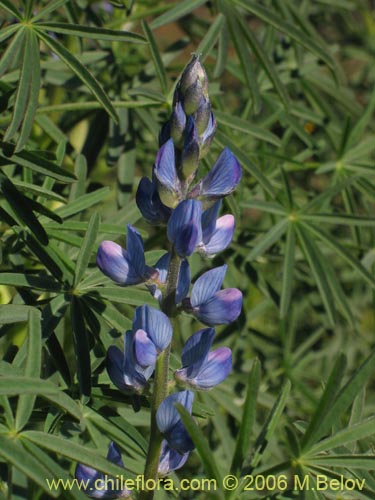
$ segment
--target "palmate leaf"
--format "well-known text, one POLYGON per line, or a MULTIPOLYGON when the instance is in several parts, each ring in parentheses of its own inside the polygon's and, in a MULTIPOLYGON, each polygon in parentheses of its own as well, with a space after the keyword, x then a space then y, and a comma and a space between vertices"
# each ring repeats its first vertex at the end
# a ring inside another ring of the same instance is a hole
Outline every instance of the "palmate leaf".
POLYGON ((59 42, 55 40, 38 27, 37 32, 39 37, 53 52, 61 58, 61 59, 86 86, 116 123, 118 119, 117 114, 108 96, 105 92, 101 85, 90 71, 67 49, 59 42))

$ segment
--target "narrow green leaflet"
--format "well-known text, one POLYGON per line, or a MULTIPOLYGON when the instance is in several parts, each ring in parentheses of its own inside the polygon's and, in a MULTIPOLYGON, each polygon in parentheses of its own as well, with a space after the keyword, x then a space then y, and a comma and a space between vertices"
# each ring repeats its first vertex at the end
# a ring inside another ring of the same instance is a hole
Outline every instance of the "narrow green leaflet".
POLYGON ((206 439, 202 431, 195 422, 193 418, 189 413, 184 406, 176 402, 175 406, 180 415, 181 419, 191 438, 201 458, 207 477, 210 478, 216 479, 217 484, 221 484, 221 476, 219 470, 212 454, 206 442, 206 439))
POLYGON ((247 383, 246 396, 244 404, 240 428, 237 436, 235 452, 233 458, 231 468, 232 473, 237 472, 242 468, 244 458, 250 453, 251 436, 255 419, 257 399, 260 383, 261 369, 259 361, 255 358, 247 383))
POLYGON ((65 204, 66 202, 64 197, 48 189, 46 189, 40 186, 17 180, 18 179, 13 179, 13 184, 17 187, 18 191, 20 191, 33 194, 43 198, 49 199, 61 202, 65 204))
POLYGON ((4 8, 7 11, 13 16, 19 20, 22 20, 22 16, 21 14, 16 8, 13 3, 9 0, 0 0, 0 7, 4 8))
POLYGON ((240 206, 244 208, 249 208, 267 212, 273 214, 286 216, 286 212, 285 208, 281 205, 277 203, 263 200, 253 199, 249 201, 244 201, 240 202, 240 206))
POLYGON ((31 306, 11 304, 7 304, 5 305, 0 305, 0 325, 9 324, 27 321, 30 309, 35 309, 31 306))
POLYGON ((346 359, 344 355, 340 355, 337 360, 333 368, 325 387, 325 389, 321 397, 313 417, 302 439, 302 450, 308 450, 312 443, 317 440, 318 434, 321 434, 320 427, 325 420, 328 412, 340 389, 340 385, 345 372, 346 364, 346 359))
POLYGON ((233 129, 238 130, 243 133, 248 134, 258 139, 269 143, 279 147, 281 146, 281 142, 277 136, 265 129, 252 124, 248 121, 221 111, 215 111, 215 117, 220 124, 225 125, 233 129))
POLYGON ((305 255, 307 261, 310 267, 321 296, 325 308, 330 322, 333 326, 335 323, 335 307, 331 289, 321 262, 324 257, 318 249, 310 235, 306 234, 305 229, 299 225, 295 225, 299 242, 305 255))
POLYGON ((375 426, 375 418, 371 417, 363 422, 348 427, 338 432, 332 436, 321 441, 320 441, 309 449, 306 456, 312 456, 321 452, 330 450, 337 447, 345 445, 350 442, 357 441, 373 435, 375 426))
POLYGON ((83 211, 100 202, 104 200, 108 195, 110 193, 110 189, 107 187, 103 187, 92 192, 78 197, 67 205, 63 207, 59 207, 56 212, 60 217, 64 219, 83 211))
POLYGON ((238 15, 237 18, 240 26, 242 30, 244 36, 252 50, 255 55, 272 83, 282 102, 287 109, 289 99, 285 88, 279 77, 274 65, 271 62, 267 54, 264 50, 262 46, 258 41, 256 37, 253 33, 251 28, 244 22, 242 16, 238 15))
POLYGON ((206 0, 192 0, 188 2, 177 2, 175 6, 157 18, 152 21, 150 28, 154 30, 164 25, 172 22, 188 14, 202 5, 206 3, 206 0))
POLYGON ((220 34, 223 28, 223 25, 225 21, 225 16, 221 13, 219 13, 216 18, 214 22, 211 24, 209 29, 197 48, 196 51, 197 54, 202 54, 201 61, 204 61, 217 41, 220 34))
POLYGON ((264 235, 263 235, 255 245, 247 257, 247 260, 254 260, 264 253, 267 250, 276 242, 280 239, 287 229, 289 222, 287 218, 283 218, 276 224, 264 235))
POLYGON ((147 23, 144 19, 142 22, 142 28, 145 34, 147 40, 149 44, 149 47, 155 70, 159 80, 162 92, 166 96, 168 92, 167 76, 165 70, 154 36, 147 23))
POLYGON ((33 39, 33 34, 31 30, 25 28, 25 35, 22 39, 22 45, 20 44, 19 50, 22 51, 22 59, 20 76, 18 85, 12 119, 4 136, 4 141, 11 140, 17 132, 27 111, 28 105, 33 105, 30 100, 33 86, 34 77, 33 73, 34 69, 32 60, 34 53, 32 49, 33 39))
POLYGON ((291 387, 289 379, 284 385, 272 409, 270 414, 254 444, 254 449, 246 459, 244 467, 245 471, 250 466, 251 468, 256 467, 273 434, 278 423, 287 401, 291 387))
MULTIPOLYGON (((39 377, 41 368, 42 341, 41 334, 41 319, 39 311, 31 310, 29 314, 29 319, 27 343, 28 343, 26 363, 24 374, 27 377, 39 377)), ((32 413, 36 397, 33 395, 21 394, 19 397, 16 416, 16 421, 15 425, 18 433, 26 424, 32 413)))
POLYGON ((225 9, 225 15, 227 20, 228 26, 233 42, 236 51, 240 62, 241 69, 245 79, 252 98, 252 106, 255 114, 259 113, 261 105, 260 92, 253 62, 251 59, 249 49, 245 42, 242 31, 239 26, 238 21, 231 9, 225 9))
POLYGON ((306 464, 317 465, 323 465, 333 467, 345 467, 367 469, 373 471, 375 467, 375 455, 361 455, 351 454, 347 455, 341 454, 334 454, 336 455, 313 457, 309 457, 306 464))
POLYGON ((73 297, 70 309, 74 343, 77 365, 77 373, 81 396, 84 402, 90 397, 91 391, 91 367, 89 346, 88 339, 88 334, 86 328, 82 309, 83 305, 76 297, 73 297))
POLYGON ((325 223, 343 225, 357 226, 362 227, 375 227, 375 217, 363 217, 355 215, 349 214, 339 214, 321 213, 318 214, 304 214, 303 219, 308 221, 320 223, 325 223))
POLYGON ((123 42, 144 43, 146 42, 143 36, 138 34, 125 31, 107 29, 95 26, 96 27, 54 22, 39 22, 34 26, 47 32, 51 31, 52 32, 101 40, 123 42))
POLYGON ((295 247, 296 239, 294 225, 291 223, 288 224, 287 235, 285 253, 283 269, 283 274, 281 295, 280 304, 280 318, 285 318, 288 312, 292 294, 292 286, 294 269, 295 255, 295 247))
POLYGON ((98 101, 112 118, 117 122, 118 118, 115 110, 108 96, 103 89, 101 85, 87 68, 67 49, 59 42, 55 40, 39 28, 38 30, 38 35, 45 44, 57 55, 61 58, 61 59, 88 88, 98 101))
POLYGON ((66 170, 61 168, 54 163, 42 157, 36 152, 23 150, 21 152, 13 154, 9 159, 7 158, 9 162, 17 164, 42 174, 53 178, 60 181, 69 183, 75 181, 76 179, 75 175, 70 172, 66 170))
POLYGON ((106 286, 102 287, 97 287, 90 290, 90 294, 95 293, 106 299, 114 302, 137 306, 147 304, 151 305, 155 307, 156 302, 149 292, 141 290, 135 288, 129 289, 130 288, 115 287, 106 286))
POLYGON ((12 65, 16 56, 22 49, 24 43, 25 29, 19 29, 16 33, 12 40, 4 52, 0 61, 0 76, 7 72, 8 68, 12 65))
POLYGON ((70 0, 52 0, 35 14, 32 19, 33 24, 41 18, 45 17, 50 13, 59 8, 68 2, 70 0))
POLYGON ((103 457, 99 455, 98 450, 77 444, 70 440, 65 439, 67 438, 48 434, 40 431, 24 431, 21 435, 22 439, 28 440, 48 450, 59 454, 67 458, 72 461, 82 463, 102 472, 109 475, 114 476, 118 475, 133 478, 134 474, 126 466, 126 460, 124 466, 126 467, 122 468, 108 461, 103 457))
POLYGON ((89 222, 88 228, 83 241, 77 261, 75 270, 74 283, 74 287, 78 284, 82 278, 85 271, 88 265, 92 251, 93 251, 96 239, 98 232, 100 219, 98 213, 95 213, 91 218, 89 222))

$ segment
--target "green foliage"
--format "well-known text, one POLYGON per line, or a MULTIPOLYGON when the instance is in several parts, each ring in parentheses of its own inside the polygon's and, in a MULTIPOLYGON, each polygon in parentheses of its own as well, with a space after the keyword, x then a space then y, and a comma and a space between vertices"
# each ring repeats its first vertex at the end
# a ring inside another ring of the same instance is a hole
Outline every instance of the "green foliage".
MULTIPOLYGON (((197 449, 175 478, 207 477, 217 479, 217 492, 179 492, 180 498, 337 498, 335 492, 293 491, 293 477, 310 478, 315 488, 317 475, 365 479, 365 487, 352 498, 375 498, 374 450, 374 289, 375 285, 374 54, 374 16, 369 3, 355 0, 284 2, 241 0, 171 2, 144 0, 107 2, 59 0, 0 0, 0 112, 0 496, 19 499, 86 498, 80 491, 49 490, 46 478, 72 478, 76 461, 107 473, 129 477, 142 473, 148 440, 149 403, 146 396, 136 398, 113 389, 105 368, 106 349, 113 344, 121 345, 122 334, 129 328, 135 305, 156 303, 146 289, 116 287, 95 268, 96 245, 108 238, 124 243, 126 223, 137 223, 145 240, 147 263, 154 264, 167 245, 158 229, 142 225, 134 196, 141 175, 149 175, 158 147, 157 132, 171 111, 173 84, 193 51, 201 53, 210 78, 210 94, 218 126, 212 152, 203 162, 211 166, 222 148, 227 145, 239 160, 245 172, 238 191, 223 206, 236 215, 236 235, 230 249, 209 263, 194 255, 191 271, 228 263, 226 285, 242 288, 245 308, 235 324, 218 329, 217 344, 225 343, 233 349, 234 371, 221 387, 197 396, 192 417, 178 408, 197 449), (243 491, 250 475, 287 477, 286 488, 243 491), (125 472, 103 458, 111 438, 122 448, 125 472), (222 478, 233 473, 240 479, 236 491, 223 490, 222 478)), ((177 346, 194 331, 188 315, 175 325, 177 346)), ((159 492, 157 499, 172 498, 172 493, 159 492)), ((172 368, 180 366, 180 359, 171 359, 172 368)))

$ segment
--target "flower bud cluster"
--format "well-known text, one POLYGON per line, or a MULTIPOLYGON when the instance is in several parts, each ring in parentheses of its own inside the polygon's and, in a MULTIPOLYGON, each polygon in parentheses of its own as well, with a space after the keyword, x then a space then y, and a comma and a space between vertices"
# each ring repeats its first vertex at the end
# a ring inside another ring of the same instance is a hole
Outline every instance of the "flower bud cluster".
MULTIPOLYGON (((179 402, 191 415, 194 395, 193 390, 208 390, 220 383, 229 375, 232 367, 232 356, 230 348, 222 347, 211 350, 215 334, 213 326, 230 323, 238 318, 242 305, 242 293, 236 288, 221 289, 227 269, 226 265, 206 271, 195 281, 190 290, 191 279, 188 259, 195 251, 206 257, 212 257, 230 244, 234 231, 234 217, 230 214, 219 216, 223 198, 233 192, 241 178, 242 172, 238 160, 228 148, 224 149, 213 166, 206 175, 198 177, 199 160, 207 153, 214 137, 216 125, 209 98, 207 75, 197 56, 193 56, 176 85, 170 119, 162 128, 159 138, 159 148, 153 168, 151 180, 144 176, 140 182, 136 196, 137 205, 145 219, 152 225, 165 225, 171 248, 151 267, 146 264, 142 238, 135 228, 128 224, 126 249, 111 241, 102 241, 97 254, 97 264, 103 273, 119 285, 124 286, 144 284, 163 309, 165 290, 168 285, 172 257, 178 259, 178 271, 175 279, 174 300, 176 308, 191 314, 207 327, 196 332, 187 339, 181 355, 181 367, 174 372, 175 382, 187 389, 168 395, 157 408, 156 423, 163 438, 159 460, 159 474, 164 475, 183 466, 194 446, 175 406, 179 402)), ((120 390, 140 393, 147 389, 160 355, 171 347, 172 325, 164 311, 145 305, 136 308, 131 329, 124 335, 124 350, 112 345, 107 353, 107 371, 114 385, 120 390)))

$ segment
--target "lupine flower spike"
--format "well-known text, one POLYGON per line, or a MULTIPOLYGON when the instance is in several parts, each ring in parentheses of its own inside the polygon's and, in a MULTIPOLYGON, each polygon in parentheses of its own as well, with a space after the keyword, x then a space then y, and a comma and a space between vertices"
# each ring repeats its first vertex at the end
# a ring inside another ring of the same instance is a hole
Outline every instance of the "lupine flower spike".
MULTIPOLYGON (((133 493, 126 489, 119 490, 110 487, 117 484, 115 478, 111 478, 92 468, 83 464, 77 464, 75 471, 75 477, 80 484, 83 490, 90 498, 101 499, 107 499, 128 498, 133 493)), ((123 468, 124 466, 119 449, 115 443, 111 442, 108 449, 107 460, 123 468)))

